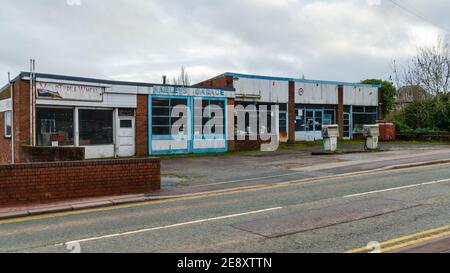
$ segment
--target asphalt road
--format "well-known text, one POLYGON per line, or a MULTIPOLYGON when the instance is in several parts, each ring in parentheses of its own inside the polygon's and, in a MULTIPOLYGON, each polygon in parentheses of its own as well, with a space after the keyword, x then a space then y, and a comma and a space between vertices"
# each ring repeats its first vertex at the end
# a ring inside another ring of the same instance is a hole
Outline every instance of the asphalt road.
POLYGON ((0 252, 59 252, 68 253, 72 250, 84 252, 270 252, 364 252, 368 243, 383 251, 395 252, 420 246, 429 242, 440 242, 440 253, 446 250, 442 243, 450 233, 450 164, 389 171, 306 183, 282 183, 249 190, 117 207, 0 221, 0 252))
MULTIPOLYGON (((363 153, 320 156, 311 156, 311 152, 321 148, 314 147, 309 149, 296 148, 284 149, 269 153, 254 152, 221 156, 211 156, 187 158, 175 158, 163 159, 162 166, 162 185, 165 190, 163 194, 178 194, 219 190, 230 188, 267 184, 275 182, 292 181, 309 178, 370 170, 404 164, 440 160, 448 160, 450 156, 450 145, 420 145, 383 143, 382 148, 389 151, 381 153, 363 153)), ((344 150, 358 150, 352 145, 346 145, 344 150)))

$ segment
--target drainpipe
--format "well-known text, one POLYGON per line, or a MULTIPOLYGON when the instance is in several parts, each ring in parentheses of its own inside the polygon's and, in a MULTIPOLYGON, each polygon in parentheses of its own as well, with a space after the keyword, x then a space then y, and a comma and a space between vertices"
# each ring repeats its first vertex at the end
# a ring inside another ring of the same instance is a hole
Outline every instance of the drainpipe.
POLYGON ((30 89, 29 93, 30 97, 30 118, 29 116, 30 122, 30 129, 29 127, 30 133, 30 137, 29 141, 31 146, 34 146, 34 94, 33 90, 34 78, 35 60, 34 59, 30 59, 30 80, 29 78, 30 85, 30 89))
POLYGON ((10 77, 10 73, 8 73, 8 80, 11 86, 11 157, 11 163, 14 164, 15 164, 15 156, 14 131, 15 126, 14 119, 14 84, 11 80, 10 77))

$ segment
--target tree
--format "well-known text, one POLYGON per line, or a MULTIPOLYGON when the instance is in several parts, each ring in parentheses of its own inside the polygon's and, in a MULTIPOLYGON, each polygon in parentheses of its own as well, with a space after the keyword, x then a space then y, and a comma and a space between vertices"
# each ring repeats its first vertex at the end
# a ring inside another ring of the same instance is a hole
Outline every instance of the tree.
POLYGON ((378 79, 368 79, 363 81, 360 83, 367 84, 380 85, 384 86, 381 89, 382 94, 381 101, 382 107, 382 111, 384 115, 387 115, 393 111, 397 90, 396 88, 391 82, 378 79))
POLYGON ((402 86, 419 86, 428 92, 433 95, 444 95, 449 93, 450 89, 450 40, 448 35, 445 38, 439 37, 434 45, 419 47, 415 56, 405 64, 401 66, 398 66, 396 61, 393 62, 393 72, 395 79, 398 88, 402 86))
POLYGON ((174 85, 185 86, 190 86, 190 79, 188 74, 184 66, 182 66, 180 71, 180 75, 176 78, 175 76, 173 79, 173 83, 174 85))

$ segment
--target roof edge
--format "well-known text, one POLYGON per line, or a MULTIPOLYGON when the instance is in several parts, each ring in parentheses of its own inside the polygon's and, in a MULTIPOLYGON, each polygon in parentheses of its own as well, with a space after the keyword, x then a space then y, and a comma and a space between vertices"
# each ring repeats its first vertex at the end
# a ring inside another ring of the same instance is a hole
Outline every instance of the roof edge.
POLYGON ((301 82, 305 83, 322 84, 341 85, 345 86, 360 87, 364 87, 381 88, 384 86, 382 85, 377 85, 357 83, 344 82, 334 81, 316 80, 300 79, 298 78, 280 77, 269 76, 257 75, 246 74, 230 72, 227 72, 223 74, 216 77, 215 78, 222 76, 237 77, 246 78, 261 79, 265 80, 288 81, 301 82))

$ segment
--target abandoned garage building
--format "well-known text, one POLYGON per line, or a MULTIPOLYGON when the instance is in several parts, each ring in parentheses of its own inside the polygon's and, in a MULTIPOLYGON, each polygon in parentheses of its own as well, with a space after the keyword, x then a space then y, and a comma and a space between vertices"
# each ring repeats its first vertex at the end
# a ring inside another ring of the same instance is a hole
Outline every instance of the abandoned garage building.
POLYGON ((23 72, 0 90, 0 163, 16 163, 27 162, 26 147, 63 147, 84 148, 84 159, 195 153, 213 153, 256 148, 262 141, 250 139, 237 140, 236 135, 243 134, 259 136, 266 133, 246 123, 245 132, 238 131, 236 117, 239 106, 255 105, 257 112, 263 104, 269 108, 268 112, 276 115, 277 124, 273 127, 282 142, 308 141, 321 139, 321 130, 323 124, 339 124, 342 138, 350 139, 361 131, 363 125, 376 123, 379 118, 379 99, 381 86, 349 83, 273 77, 227 73, 190 87, 147 83, 115 81, 37 73, 23 72), (204 127, 212 117, 213 108, 221 110, 222 114, 213 118, 222 120, 220 127, 205 132, 204 127), (171 130, 175 123, 182 118, 186 119, 187 125, 177 136, 171 130), (189 109, 188 116, 173 116, 174 108, 181 105, 189 109), (199 114, 196 108, 201 108, 201 125, 195 124, 194 120, 199 114), (279 109, 275 112, 271 110, 275 104, 279 109))
POLYGON ((354 83, 312 80, 276 77, 231 73, 226 73, 200 83, 194 86, 200 87, 219 88, 231 88, 235 90, 235 105, 277 105, 279 109, 279 120, 280 140, 287 142, 321 140, 322 125, 338 124, 340 129, 340 135, 342 139, 353 139, 355 135, 362 134, 364 124, 375 124, 382 114, 380 104, 382 94, 381 85, 373 85, 354 83))

